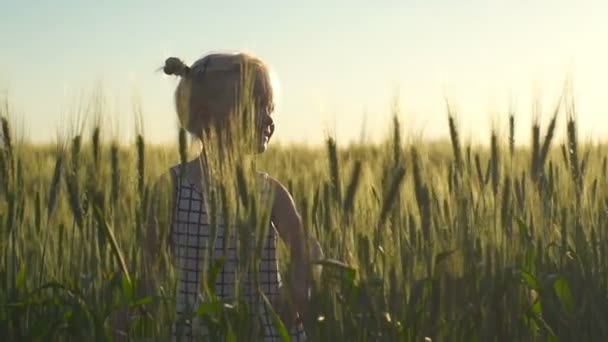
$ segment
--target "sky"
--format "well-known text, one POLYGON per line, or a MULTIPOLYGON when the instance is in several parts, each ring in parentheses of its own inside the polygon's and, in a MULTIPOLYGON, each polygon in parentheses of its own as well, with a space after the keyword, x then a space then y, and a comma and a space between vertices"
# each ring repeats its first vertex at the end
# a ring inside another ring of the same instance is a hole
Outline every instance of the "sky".
POLYGON ((156 143, 175 142, 177 122, 172 95, 178 80, 156 71, 168 56, 176 56, 190 64, 211 51, 247 50, 270 63, 280 81, 280 98, 275 118, 277 130, 273 139, 280 142, 318 144, 330 133, 342 144, 363 138, 373 142, 389 132, 392 109, 397 102, 405 136, 433 139, 448 136, 446 100, 456 109, 463 137, 476 142, 488 142, 492 126, 506 135, 510 108, 516 110, 516 141, 527 144, 535 99, 543 103, 540 119, 545 126, 566 79, 572 79, 581 137, 595 140, 608 138, 608 115, 604 90, 608 74, 608 3, 604 0, 482 0, 322 1, 177 1, 98 1, 80 0, 32 1, 0 0, 0 95, 7 97, 11 106, 11 115, 24 135, 34 142, 50 142, 75 121, 80 103, 97 88, 104 93, 103 121, 112 123, 112 134, 130 139, 134 130, 134 112, 140 108, 146 138, 156 143))

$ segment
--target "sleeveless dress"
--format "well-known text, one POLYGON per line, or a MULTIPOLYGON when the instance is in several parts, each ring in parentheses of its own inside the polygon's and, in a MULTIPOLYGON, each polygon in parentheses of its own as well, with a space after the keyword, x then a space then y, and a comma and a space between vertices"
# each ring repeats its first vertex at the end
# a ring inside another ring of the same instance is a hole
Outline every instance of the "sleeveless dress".
MULTIPOLYGON (((200 301, 198 296, 201 292, 202 268, 212 238, 212 234, 207 210, 206 199, 197 186, 187 177, 180 175, 180 165, 171 168, 176 187, 171 237, 177 277, 177 297, 176 307, 177 319, 172 328, 172 337, 174 341, 209 341, 205 325, 196 319, 189 321, 180 320, 181 316, 195 311, 200 301)), ((219 258, 224 257, 224 264, 215 280, 215 292, 221 301, 234 298, 235 282, 235 273, 237 262, 237 256, 234 237, 230 235, 226 253, 224 253, 224 227, 220 215, 218 219, 216 240, 212 255, 211 265, 219 258)), ((282 285, 279 271, 277 255, 277 244, 278 234, 272 222, 265 241, 259 268, 259 280, 261 289, 271 303, 277 303, 282 285)), ((261 326, 264 336, 257 340, 267 342, 281 341, 266 305, 252 290, 252 282, 249 277, 244 283, 245 296, 257 309, 261 317, 261 326)), ((295 342, 307 341, 302 323, 291 327, 290 338, 295 342)), ((267 174, 259 173, 262 180, 267 182, 267 174)))

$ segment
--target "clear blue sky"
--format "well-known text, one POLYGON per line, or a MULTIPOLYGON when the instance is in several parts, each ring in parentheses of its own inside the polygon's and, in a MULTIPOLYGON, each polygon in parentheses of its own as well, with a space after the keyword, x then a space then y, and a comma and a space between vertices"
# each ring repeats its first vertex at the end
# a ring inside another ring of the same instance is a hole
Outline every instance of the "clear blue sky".
POLYGON ((29 1, 3 0, 0 13, 0 91, 7 92, 13 107, 13 117, 23 123, 33 141, 49 141, 71 116, 82 92, 102 84, 114 120, 120 123, 120 133, 128 136, 133 130, 132 100, 135 93, 143 110, 146 136, 158 142, 174 141, 176 123, 172 100, 176 80, 155 72, 167 56, 177 56, 191 63, 209 51, 246 49, 265 59, 275 68, 281 83, 281 101, 276 117, 278 129, 275 139, 287 142, 320 142, 328 128, 343 142, 359 138, 363 122, 371 139, 387 132, 392 98, 399 95, 405 129, 430 138, 445 136, 447 132, 444 93, 458 106, 463 134, 487 141, 489 127, 494 119, 505 129, 509 96, 517 99, 518 138, 527 140, 530 121, 531 96, 540 92, 547 105, 555 100, 567 74, 573 74, 582 135, 595 138, 608 137, 608 123, 604 89, 608 78, 608 3, 604 0, 504 0, 332 1, 183 1, 96 1, 29 1))

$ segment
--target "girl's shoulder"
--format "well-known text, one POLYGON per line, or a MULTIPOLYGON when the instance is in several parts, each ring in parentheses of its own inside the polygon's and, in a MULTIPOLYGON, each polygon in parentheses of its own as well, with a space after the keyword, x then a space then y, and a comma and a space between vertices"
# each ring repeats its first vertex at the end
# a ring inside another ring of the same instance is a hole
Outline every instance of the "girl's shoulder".
POLYGON ((184 184, 192 183, 193 181, 188 175, 192 173, 194 168, 193 169, 194 162, 191 161, 185 164, 179 163, 169 167, 166 172, 164 176, 171 180, 174 187, 178 187, 184 184))
POLYGON ((185 170, 185 166, 183 164, 179 163, 180 164, 176 164, 169 167, 165 173, 168 177, 169 176, 174 179, 181 175, 182 174, 183 174, 182 170, 185 170))
POLYGON ((168 197, 167 194, 173 194, 170 199, 174 200, 177 193, 177 188, 183 184, 182 171, 182 165, 178 164, 170 167, 164 170, 161 174, 157 176, 153 183, 152 188, 152 196, 157 197, 168 197))
POLYGON ((271 179, 270 175, 267 172, 263 171, 259 171, 259 170, 255 172, 257 172, 257 176, 262 180, 267 181, 271 179))
POLYGON ((258 174, 262 183, 262 187, 263 193, 267 195, 271 195, 274 203, 279 202, 292 202, 292 196, 287 187, 283 184, 277 179, 273 177, 269 174, 265 172, 258 171, 258 174))
POLYGON ((257 171, 259 179, 268 187, 271 189, 276 190, 277 188, 281 189, 285 189, 285 187, 279 180, 272 176, 268 173, 263 171, 257 171))
POLYGON ((265 197, 270 195, 272 191, 273 186, 272 178, 268 173, 261 171, 256 171, 258 179, 258 184, 261 188, 261 192, 265 197))

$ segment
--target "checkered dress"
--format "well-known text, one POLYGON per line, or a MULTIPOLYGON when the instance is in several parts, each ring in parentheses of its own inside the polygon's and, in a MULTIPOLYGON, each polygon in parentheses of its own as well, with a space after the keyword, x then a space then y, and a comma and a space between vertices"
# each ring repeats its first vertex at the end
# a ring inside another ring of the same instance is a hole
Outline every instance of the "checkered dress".
MULTIPOLYGON (((175 181, 176 191, 176 199, 174 207, 172 238, 176 269, 178 278, 176 311, 178 320, 173 324, 172 334, 175 341, 208 341, 205 326, 199 320, 185 321, 180 317, 196 310, 200 302, 199 295, 201 291, 202 268, 207 249, 211 243, 212 235, 205 203, 206 199, 196 186, 186 177, 180 175, 179 166, 171 168, 175 181)), ((224 253, 224 227, 220 216, 218 220, 216 242, 212 253, 213 261, 221 257, 225 258, 224 264, 215 281, 215 293, 220 299, 227 300, 233 298, 235 289, 235 274, 237 259, 235 240, 233 236, 229 236, 228 247, 224 253)), ((271 224, 261 258, 259 274, 260 287, 271 303, 276 304, 279 298, 281 283, 276 250, 278 234, 275 227, 271 224)), ((259 341, 281 341, 278 333, 274 327, 270 313, 258 296, 252 296, 252 281, 248 277, 244 282, 244 293, 251 303, 255 303, 261 315, 264 338, 259 341)), ((293 341, 306 341, 306 336, 303 327, 300 323, 289 332, 293 341)), ((267 174, 262 174, 265 181, 267 174)))

